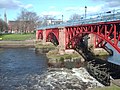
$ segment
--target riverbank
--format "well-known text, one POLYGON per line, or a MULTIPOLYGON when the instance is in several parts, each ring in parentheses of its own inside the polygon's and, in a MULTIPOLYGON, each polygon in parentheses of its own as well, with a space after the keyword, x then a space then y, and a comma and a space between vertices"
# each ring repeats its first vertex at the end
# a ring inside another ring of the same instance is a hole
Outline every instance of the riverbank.
POLYGON ((48 66, 54 68, 52 67, 57 68, 63 68, 63 67, 71 69, 74 68, 78 68, 84 65, 84 63, 83 65, 84 60, 77 52, 71 53, 60 54, 58 49, 54 49, 56 50, 52 50, 47 53, 46 54, 47 58, 48 56, 48 66))
POLYGON ((35 40, 25 40, 23 41, 0 41, 0 48, 11 48, 24 47, 35 47, 35 40))
POLYGON ((27 33, 25 34, 0 34, 0 40, 7 41, 20 41, 31 40, 36 39, 36 37, 35 33, 27 33))
POLYGON ((24 47, 35 47, 36 42, 35 41, 35 33, 29 33, 27 34, 0 34, 0 39, 1 37, 0 42, 0 47, 3 48, 11 48, 24 47))
POLYGON ((52 50, 55 50, 57 48, 52 44, 44 44, 44 45, 40 42, 36 42, 35 47, 36 52, 40 53, 44 53, 45 54, 52 50))

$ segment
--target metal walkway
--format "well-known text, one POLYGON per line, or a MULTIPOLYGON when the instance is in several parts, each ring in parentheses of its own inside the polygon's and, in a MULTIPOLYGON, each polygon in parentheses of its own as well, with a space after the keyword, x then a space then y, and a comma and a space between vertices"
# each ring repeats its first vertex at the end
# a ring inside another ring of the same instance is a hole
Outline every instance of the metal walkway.
POLYGON ((80 20, 70 20, 66 22, 60 23, 62 24, 57 24, 53 25, 43 26, 37 29, 38 30, 42 30, 52 28, 65 27, 70 26, 74 26, 78 25, 87 24, 97 23, 104 22, 115 21, 120 20, 120 9, 116 10, 114 10, 102 13, 94 14, 87 16, 86 20, 85 18, 81 18, 80 20))

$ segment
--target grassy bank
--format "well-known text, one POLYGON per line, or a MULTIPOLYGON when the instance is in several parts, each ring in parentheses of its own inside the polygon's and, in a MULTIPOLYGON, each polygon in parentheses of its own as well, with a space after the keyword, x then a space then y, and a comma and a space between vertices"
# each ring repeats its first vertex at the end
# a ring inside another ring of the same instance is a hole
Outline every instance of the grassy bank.
POLYGON ((10 41, 19 41, 28 40, 35 39, 35 36, 37 35, 33 34, 1 34, 0 36, 1 40, 10 41))
POLYGON ((115 85, 113 85, 109 86, 100 88, 89 89, 92 90, 120 90, 120 87, 119 87, 115 85))
POLYGON ((40 41, 38 44, 37 42, 35 48, 40 49, 54 49, 57 48, 53 45, 51 44, 47 44, 43 45, 40 41))
POLYGON ((57 49, 56 50, 52 50, 47 53, 47 57, 51 59, 56 60, 56 59, 59 60, 62 58, 67 59, 77 58, 81 58, 79 54, 78 53, 66 54, 60 55, 57 49))
POLYGON ((62 54, 59 53, 59 49, 55 46, 52 44, 47 44, 43 45, 43 44, 39 42, 38 44, 37 42, 35 48, 41 51, 42 50, 47 50, 48 48, 48 53, 47 51, 46 55, 49 59, 50 60, 55 61, 53 60, 57 61, 55 60, 61 60, 61 58, 64 59, 62 58, 67 59, 77 58, 75 59, 80 58, 82 57, 77 53, 67 54, 60 55, 62 54))

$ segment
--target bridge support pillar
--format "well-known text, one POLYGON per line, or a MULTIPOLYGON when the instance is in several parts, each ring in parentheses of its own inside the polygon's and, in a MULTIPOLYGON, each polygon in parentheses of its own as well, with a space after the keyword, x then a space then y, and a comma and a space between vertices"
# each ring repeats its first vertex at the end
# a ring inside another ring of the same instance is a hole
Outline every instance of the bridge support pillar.
POLYGON ((46 44, 46 30, 43 30, 43 38, 42 43, 43 45, 46 44))
POLYGON ((62 54, 66 54, 64 53, 70 54, 74 52, 76 52, 72 49, 70 49, 66 50, 66 36, 65 32, 66 34, 66 29, 63 27, 59 27, 59 44, 58 49, 59 47, 59 53, 62 54))
POLYGON ((58 45, 59 49, 59 52, 60 54, 64 54, 65 52, 65 28, 63 27, 59 27, 59 47, 58 45))
POLYGON ((39 31, 37 29, 36 34, 36 41, 38 41, 38 33, 39 31))
POLYGON ((90 37, 88 40, 88 48, 93 49, 95 48, 94 42, 95 40, 94 41, 95 37, 93 34, 89 34, 88 37, 90 37))

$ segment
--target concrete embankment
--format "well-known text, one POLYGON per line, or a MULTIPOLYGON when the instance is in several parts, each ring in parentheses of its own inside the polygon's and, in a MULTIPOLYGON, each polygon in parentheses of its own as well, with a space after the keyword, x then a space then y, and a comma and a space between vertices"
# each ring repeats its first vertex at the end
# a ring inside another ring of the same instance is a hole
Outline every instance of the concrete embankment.
POLYGON ((10 48, 23 47, 34 47, 35 45, 35 40, 27 40, 23 41, 0 41, 0 48, 10 48))

